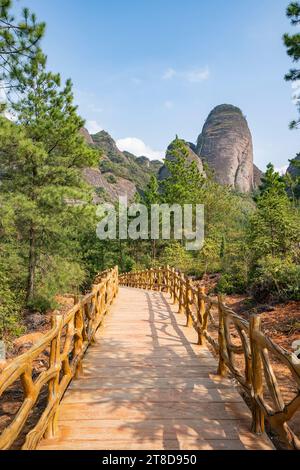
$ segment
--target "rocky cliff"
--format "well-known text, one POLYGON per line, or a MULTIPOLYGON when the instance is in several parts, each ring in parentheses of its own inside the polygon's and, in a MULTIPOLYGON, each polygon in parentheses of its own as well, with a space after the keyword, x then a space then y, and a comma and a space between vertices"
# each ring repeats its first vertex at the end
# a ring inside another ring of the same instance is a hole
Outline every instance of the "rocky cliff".
MULTIPOLYGON (((182 141, 185 145, 189 153, 187 160, 188 163, 195 162, 200 173, 204 175, 204 172, 203 165, 201 160, 192 148, 196 149, 194 145, 187 142, 183 141, 182 141)), ((168 169, 164 164, 160 169, 158 175, 158 180, 162 180, 166 179, 169 175, 168 169)), ((166 160, 172 161, 174 158, 172 155, 172 151, 174 146, 175 140, 174 140, 169 146, 166 153, 166 160)))
MULTIPOLYGON (((248 193, 258 188, 263 174, 253 162, 253 149, 252 138, 247 121, 240 109, 232 105, 223 104, 214 108, 207 118, 196 144, 184 141, 189 152, 188 161, 195 161, 200 172, 204 174, 204 162, 213 170, 216 181, 243 193, 248 193)), ((95 201, 110 200, 116 200, 118 196, 127 195, 129 199, 133 199, 135 193, 143 191, 150 179, 151 175, 157 175, 160 180, 167 178, 169 174, 166 167, 161 161, 152 161, 144 156, 137 156, 125 151, 120 151, 112 137, 107 132, 103 131, 91 136, 85 128, 81 132, 88 144, 100 150, 102 155, 97 169, 87 168, 84 173, 86 179, 95 189, 95 201)), ((166 159, 172 158, 171 154, 173 142, 169 146, 166 153, 166 159)))
POLYGON ((97 203, 104 201, 116 201, 118 197, 127 195, 128 199, 132 200, 137 192, 143 191, 150 180, 151 175, 157 174, 162 165, 161 161, 150 161, 147 157, 141 156, 137 157, 128 152, 121 152, 112 137, 106 132, 102 131, 94 135, 90 135, 86 129, 82 129, 81 132, 87 143, 100 150, 101 156, 98 168, 86 168, 84 171, 84 176, 87 182, 95 188, 95 194, 94 201, 97 203))
POLYGON ((251 132, 250 132, 247 121, 240 109, 234 106, 225 104, 215 107, 209 115, 204 125, 202 132, 198 138, 196 151, 199 157, 207 162, 210 168, 214 171, 216 180, 221 184, 228 185, 237 190, 244 193, 252 191, 254 187, 253 148, 251 132))
MULTIPOLYGON (((196 161, 200 173, 204 174, 204 162, 213 171, 216 181, 223 185, 227 185, 238 191, 245 193, 251 192, 259 187, 263 173, 259 169, 253 162, 253 149, 252 138, 247 121, 240 109, 234 106, 225 104, 218 106, 212 110, 205 123, 202 132, 198 138, 196 145, 189 142, 185 142, 189 150, 189 161, 196 161)), ((160 170, 159 175, 160 180, 165 179, 168 175, 167 167, 163 166, 160 170)), ((171 143, 166 154, 166 158, 169 159, 173 143, 171 143)))
POLYGON ((253 168, 253 176, 254 190, 258 189, 262 182, 262 178, 264 174, 254 163, 253 168))

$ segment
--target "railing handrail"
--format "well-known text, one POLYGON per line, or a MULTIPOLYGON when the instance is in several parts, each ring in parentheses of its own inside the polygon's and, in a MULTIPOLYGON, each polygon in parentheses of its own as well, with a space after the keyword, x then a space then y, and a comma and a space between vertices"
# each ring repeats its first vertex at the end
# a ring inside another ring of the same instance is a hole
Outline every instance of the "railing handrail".
POLYGON ((239 383, 247 395, 252 405, 251 408, 253 421, 252 428, 253 432, 260 434, 264 432, 266 419, 272 429, 276 431, 279 437, 289 448, 300 450, 300 440, 290 428, 288 423, 300 408, 300 361, 296 356, 277 345, 266 335, 262 332, 260 316, 252 315, 249 322, 234 312, 224 301, 223 297, 219 295, 217 299, 205 294, 205 287, 196 286, 186 275, 168 266, 158 268, 122 274, 118 277, 120 285, 168 292, 171 296, 173 302, 179 304, 179 313, 185 313, 187 320, 187 326, 193 326, 198 334, 198 344, 202 346, 206 340, 213 348, 219 359, 218 374, 224 377, 229 370, 232 375, 239 383), (286 404, 283 398, 269 358, 269 353, 275 356, 288 367, 295 382, 295 387, 298 391, 293 400, 286 404), (218 342, 209 334, 208 328, 213 319, 211 312, 211 307, 216 307, 218 311, 218 342), (243 372, 235 366, 234 354, 244 355, 245 366, 243 372), (232 327, 234 327, 241 341, 241 346, 235 345, 232 340, 232 327), (268 405, 263 395, 268 390, 273 406, 268 405))
POLYGON ((48 395, 47 404, 43 413, 35 427, 27 434, 25 442, 22 448, 26 450, 34 450, 42 436, 53 437, 57 434, 57 421, 59 404, 71 380, 81 372, 81 361, 89 345, 95 341, 95 335, 118 291, 118 267, 99 274, 91 292, 86 295, 73 307, 65 314, 54 314, 51 319, 52 327, 39 342, 26 352, 8 363, 0 372, 0 396, 20 378, 22 384, 24 395, 23 403, 11 422, 4 430, 0 436, 0 449, 4 450, 10 448, 23 430, 30 413, 34 409, 43 387, 48 385, 48 395), (42 371, 35 381, 33 377, 34 362, 43 351, 49 353, 49 364, 46 370, 42 371), (64 339, 62 332, 66 329, 64 339))

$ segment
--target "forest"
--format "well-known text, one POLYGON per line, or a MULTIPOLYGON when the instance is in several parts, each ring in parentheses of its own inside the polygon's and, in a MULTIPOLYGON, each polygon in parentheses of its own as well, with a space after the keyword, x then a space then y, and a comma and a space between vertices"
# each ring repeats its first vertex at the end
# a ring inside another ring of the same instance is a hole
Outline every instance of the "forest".
MULTIPOLYGON (((217 276, 218 281, 213 290, 225 294, 246 293, 259 302, 283 302, 291 300, 300 301, 300 154, 290 157, 293 172, 281 175, 269 163, 258 189, 246 195, 216 182, 212 171, 207 168, 205 177, 199 171, 196 164, 188 160, 188 149, 185 142, 177 136, 165 162, 169 176, 162 181, 152 174, 149 184, 134 197, 149 208, 153 204, 205 204, 205 244, 200 251, 186 252, 184 240, 99 240, 96 233, 97 217, 92 188, 83 177, 83 169, 101 167, 102 152, 87 143, 80 132, 85 123, 79 115, 74 98, 72 80, 63 82, 59 73, 49 70, 46 56, 42 48, 46 27, 28 8, 16 13, 11 0, 0 0, 0 81, 5 97, 1 104, 0 125, 0 338, 9 341, 26 332, 24 319, 32 312, 44 313, 59 307, 58 295, 83 293, 90 288, 97 273, 117 265, 122 273, 167 265, 181 270, 196 280, 217 276)), ((300 79, 300 69, 296 67, 300 57, 300 34, 295 30, 295 34, 285 34, 283 44, 294 65, 284 78, 295 83, 300 79)), ((300 4, 292 1, 287 10, 287 15, 295 29, 300 23, 300 4)), ((298 116, 291 123, 292 132, 297 132, 300 124, 300 97, 297 103, 298 116)))

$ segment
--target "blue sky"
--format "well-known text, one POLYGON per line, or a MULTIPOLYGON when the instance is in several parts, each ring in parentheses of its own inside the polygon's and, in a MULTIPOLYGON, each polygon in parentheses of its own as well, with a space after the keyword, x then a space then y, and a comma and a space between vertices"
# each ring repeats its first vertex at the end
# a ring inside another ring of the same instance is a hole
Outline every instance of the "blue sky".
POLYGON ((43 46, 48 55, 50 68, 73 80, 77 105, 91 132, 105 128, 117 141, 120 146, 139 153, 146 153, 153 158, 162 156, 168 144, 176 134, 190 141, 196 140, 211 109, 220 103, 229 103, 240 107, 246 116, 253 135, 255 162, 263 169, 270 160, 280 169, 300 150, 300 131, 289 131, 288 124, 296 115, 291 86, 282 79, 292 64, 281 41, 283 33, 292 29, 284 13, 289 0, 106 0, 29 0, 19 3, 27 5, 38 14, 38 19, 47 21, 47 33, 43 46))

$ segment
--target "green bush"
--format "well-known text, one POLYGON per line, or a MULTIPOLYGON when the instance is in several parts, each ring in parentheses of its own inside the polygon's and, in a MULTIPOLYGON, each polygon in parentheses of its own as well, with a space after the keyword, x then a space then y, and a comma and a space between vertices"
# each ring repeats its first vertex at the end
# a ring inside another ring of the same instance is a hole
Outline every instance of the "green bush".
POLYGON ((109 176, 108 174, 106 178, 107 182, 109 182, 111 184, 115 184, 117 183, 117 179, 116 178, 113 174, 109 174, 109 176))
POLYGON ((0 272, 0 338, 5 338, 9 336, 18 336, 23 333, 23 328, 20 322, 20 305, 15 294, 13 292, 9 285, 8 279, 4 274, 0 272))
POLYGON ((162 255, 160 259, 160 265, 168 265, 175 268, 179 269, 182 271, 186 272, 191 268, 192 259, 190 254, 181 243, 176 241, 172 241, 164 250, 162 255))
POLYGON ((37 289, 34 297, 27 306, 34 311, 45 312, 50 309, 56 308, 57 304, 54 297, 59 294, 74 293, 78 292, 85 279, 86 273, 80 266, 78 263, 69 261, 59 257, 53 257, 47 260, 43 266, 43 270, 39 270, 37 278, 37 289))
POLYGON ((290 259, 285 259, 269 256, 260 261, 258 266, 254 273, 251 288, 252 295, 257 299, 263 301, 267 299, 284 301, 289 299, 292 300, 300 300, 300 265, 295 263, 290 259))
POLYGON ((220 293, 231 295, 232 294, 241 294, 245 292, 246 288, 245 280, 241 274, 237 272, 237 273, 234 274, 230 273, 226 273, 222 274, 220 281, 218 283, 217 287, 217 291, 220 293))

